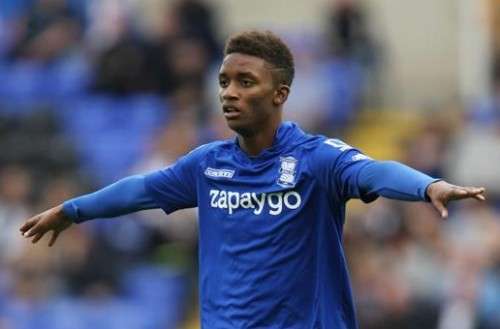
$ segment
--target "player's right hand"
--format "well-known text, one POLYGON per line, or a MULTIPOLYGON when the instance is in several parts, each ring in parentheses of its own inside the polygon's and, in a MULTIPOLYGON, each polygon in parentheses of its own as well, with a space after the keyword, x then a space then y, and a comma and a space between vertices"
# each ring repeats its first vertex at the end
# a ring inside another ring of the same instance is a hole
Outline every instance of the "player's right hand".
POLYGON ((52 231, 52 235, 48 245, 52 246, 58 238, 59 234, 74 223, 64 214, 62 205, 58 205, 29 219, 21 226, 20 231, 23 236, 27 238, 32 238, 32 243, 37 243, 47 232, 52 231))

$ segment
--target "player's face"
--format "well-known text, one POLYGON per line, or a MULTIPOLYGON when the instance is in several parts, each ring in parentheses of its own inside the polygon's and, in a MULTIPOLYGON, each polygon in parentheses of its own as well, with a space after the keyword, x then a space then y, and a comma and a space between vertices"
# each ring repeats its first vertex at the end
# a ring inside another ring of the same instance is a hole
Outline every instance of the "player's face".
POLYGON ((225 57, 219 72, 219 98, 222 105, 223 114, 229 127, 236 132, 242 135, 252 135, 276 120, 271 120, 280 114, 276 102, 276 87, 274 83, 272 74, 266 61, 260 58, 248 55, 237 53, 233 53, 225 57))

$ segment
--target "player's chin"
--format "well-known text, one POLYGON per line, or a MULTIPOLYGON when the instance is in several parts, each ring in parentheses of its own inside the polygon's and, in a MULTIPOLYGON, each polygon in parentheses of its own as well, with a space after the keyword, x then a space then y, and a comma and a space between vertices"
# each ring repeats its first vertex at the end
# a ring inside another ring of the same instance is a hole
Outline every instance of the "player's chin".
POLYGON ((245 134, 249 129, 248 124, 245 123, 244 120, 238 119, 227 119, 226 117, 226 122, 228 127, 235 132, 239 134, 245 135, 245 134))

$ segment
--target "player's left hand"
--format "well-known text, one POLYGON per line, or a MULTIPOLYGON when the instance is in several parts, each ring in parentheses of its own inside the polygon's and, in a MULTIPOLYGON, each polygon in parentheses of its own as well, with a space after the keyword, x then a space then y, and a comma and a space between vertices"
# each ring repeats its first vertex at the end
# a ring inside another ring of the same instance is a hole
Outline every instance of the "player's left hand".
POLYGON ((486 201, 485 194, 485 187, 463 187, 450 184, 444 181, 438 181, 429 185, 427 189, 427 195, 434 206, 440 214, 443 219, 447 218, 448 216, 447 204, 449 201, 466 199, 470 198, 482 201, 486 201))

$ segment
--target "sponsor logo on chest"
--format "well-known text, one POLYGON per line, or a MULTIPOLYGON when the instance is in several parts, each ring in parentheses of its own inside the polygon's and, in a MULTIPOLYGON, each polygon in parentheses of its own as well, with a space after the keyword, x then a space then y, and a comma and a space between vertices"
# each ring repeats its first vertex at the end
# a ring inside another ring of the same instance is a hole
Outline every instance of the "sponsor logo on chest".
MULTIPOLYGON (((209 191, 210 199, 210 207, 226 210, 228 214, 232 214, 236 211, 242 209, 250 209, 256 216, 265 213, 276 216, 282 213, 284 209, 296 209, 300 207, 302 202, 302 198, 298 192, 291 190, 277 192, 265 193, 231 191, 223 189, 212 189, 209 191)), ((295 187, 297 178, 297 170, 298 160, 292 156, 280 157, 280 166, 278 172, 278 177, 276 183, 280 186, 289 189, 295 187)), ((204 172, 207 177, 229 179, 233 178, 235 171, 230 169, 216 169, 211 167, 207 167, 204 172)))
POLYGON ((242 209, 250 209, 256 215, 261 215, 266 210, 268 214, 276 216, 282 213, 284 209, 296 209, 300 207, 302 200, 300 194, 295 191, 264 193, 230 191, 224 190, 212 189, 209 191, 210 197, 210 207, 225 210, 230 214, 232 214, 236 211, 242 209))

